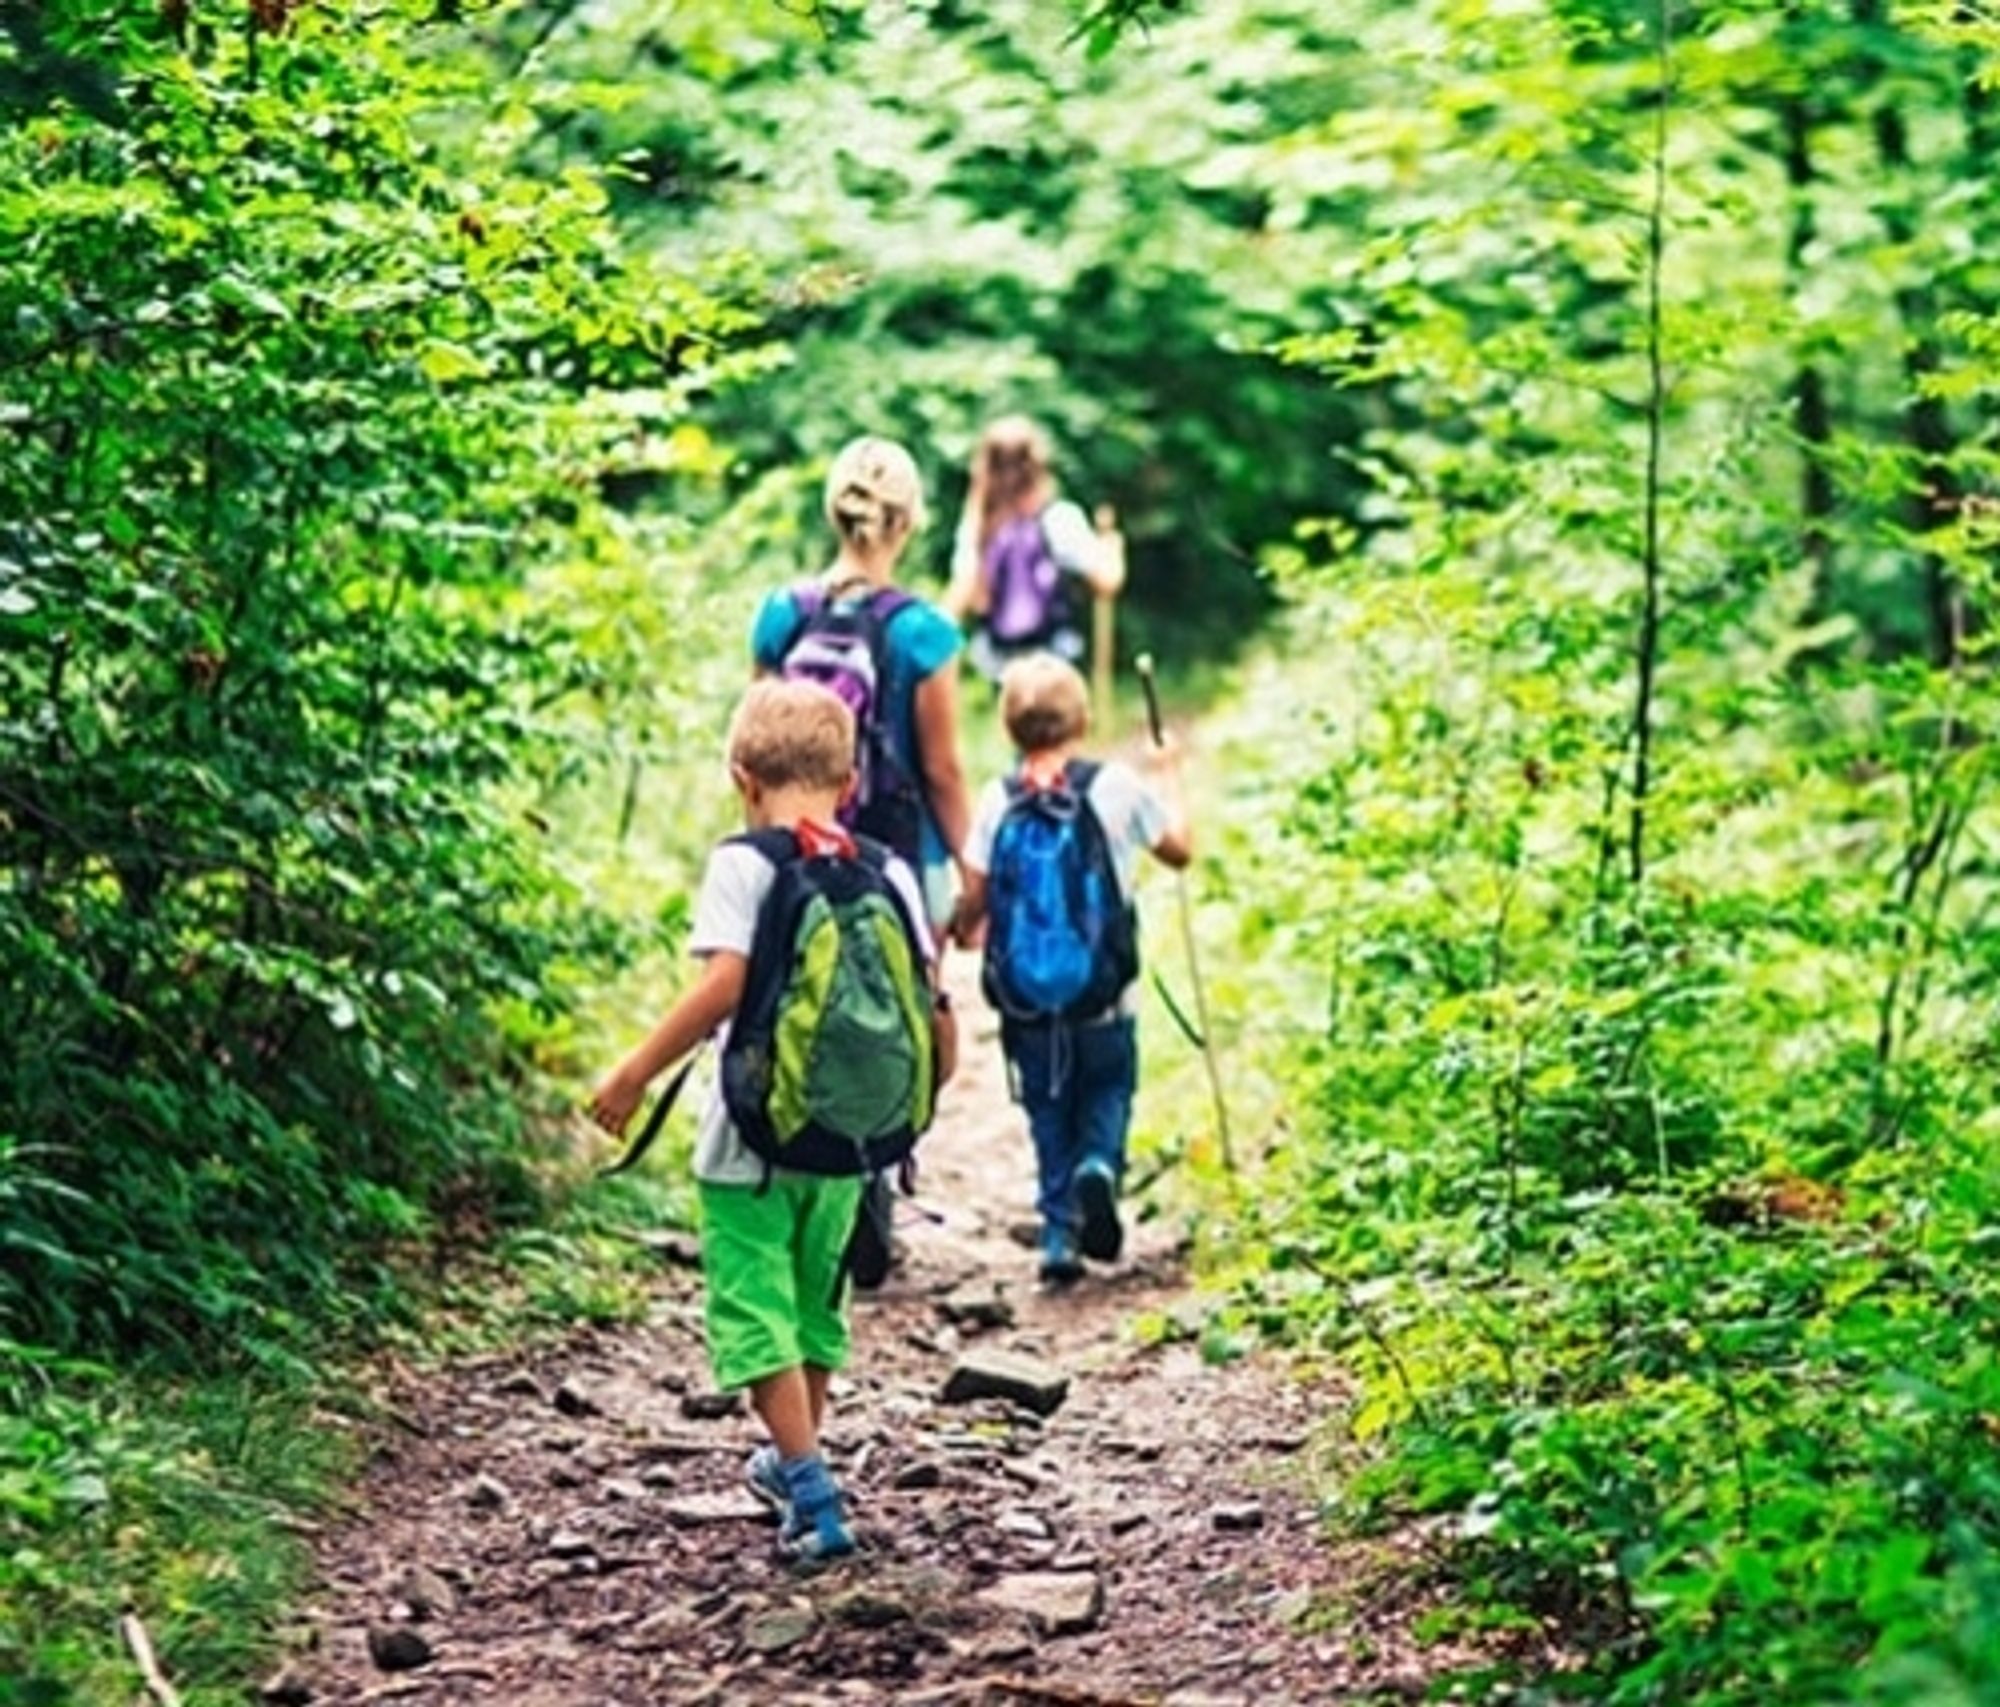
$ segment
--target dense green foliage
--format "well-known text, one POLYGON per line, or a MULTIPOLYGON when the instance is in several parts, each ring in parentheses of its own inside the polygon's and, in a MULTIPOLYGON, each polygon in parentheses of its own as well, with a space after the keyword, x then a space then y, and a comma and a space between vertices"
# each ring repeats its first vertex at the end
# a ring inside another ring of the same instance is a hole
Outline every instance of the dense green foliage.
POLYGON ((688 388, 716 383, 747 317, 694 280, 626 261, 589 177, 534 178, 511 164, 525 119, 513 89, 444 56, 427 7, 304 10, 72 7, 45 25, 11 12, 0 50, 12 112, 0 156, 0 832, 0 1407, 16 1419, 0 1446, 0 1674, 21 1678, 23 1640, 80 1689, 113 1627, 79 1622, 142 1586, 197 1673, 223 1669, 278 1586, 275 1570, 178 1588, 179 1558, 225 1558, 264 1517, 256 1468, 226 1427, 206 1441, 199 1394, 144 1407, 41 1348, 290 1364, 336 1329, 409 1307, 385 1256, 528 1210, 522 1107, 535 1096, 527 1048, 601 931, 553 871, 521 784, 569 755, 548 737, 559 695, 605 668, 600 652, 524 593, 535 565, 601 536, 599 483, 637 430, 677 420, 688 388), (228 1521, 184 1491, 209 1476, 228 1521))
MULTIPOLYGON (((1578 1657, 1570 1674, 1461 1680, 1522 1701, 1978 1703, 2000 1692, 2000 1309, 1992 993, 2000 970, 1991 662, 2000 340, 1994 26, 1955 1, 1627 6, 1599 0, 773 4, 211 5, 0 10, 0 713, 0 1601, 0 1686, 109 1698, 109 1609, 141 1592, 198 1696, 238 1685, 286 1560, 253 1540, 323 1461, 286 1452, 308 1348, 412 1311, 407 1259, 461 1238, 496 1251, 540 1316, 605 1318, 633 1303, 598 1217, 547 1224, 535 1120, 658 993, 696 853, 729 809, 714 750, 756 596, 820 557, 816 473, 850 431, 887 429, 917 447, 945 522, 978 425, 1020 407, 1051 423, 1075 495, 1119 505, 1136 562, 1124 641, 1252 661, 1202 749, 1208 966, 1237 1109, 1269 1163, 1209 1221, 1238 1317, 1338 1369, 1336 1524, 1425 1527, 1469 1622, 1553 1624, 1578 1657), (265 1373, 252 1391, 129 1373, 248 1356, 265 1373)), ((1212 1160, 1202 1089, 1166 1080, 1149 1138, 1212 1160)))
POLYGON ((497 786, 539 763, 537 711, 579 673, 576 644, 515 594, 530 566, 577 527, 622 421, 592 397, 604 388, 646 383, 656 419, 731 323, 731 312, 689 285, 638 273, 620 259, 591 182, 510 176, 511 102, 411 58, 411 15, 254 17, 243 34, 106 12, 37 50, 105 89, 103 112, 57 100, 9 133, 0 314, 14 330, 0 486, 0 611, 6 623, 0 920, 9 1033, 0 1071, 10 1216, 0 1326, 63 1343, 153 1342, 176 1333, 227 1337, 239 1350, 281 1333, 287 1313, 336 1310, 356 1282, 342 1262, 413 1234, 463 1190, 487 1201, 513 1150, 503 1005, 540 1002, 564 901, 497 786), (483 129, 449 152, 426 137, 471 110, 483 129))
MULTIPOLYGON (((1992 485, 1993 308, 1983 102, 1954 43, 1858 9, 1712 9, 1624 23, 1586 7, 1486 17, 1440 57, 1430 17, 1383 23, 1349 111, 1260 169, 1313 195, 1356 236, 1336 323, 1301 334, 1291 352, 1383 400, 1388 420, 1354 450, 1375 481, 1366 523, 1278 554, 1308 644, 1332 664, 1309 702, 1321 739, 1289 756, 1288 855, 1257 872, 1261 915, 1317 974, 1328 1023, 1298 1055, 1301 1092, 1243 1300, 1275 1332, 1332 1350, 1361 1377, 1339 1510, 1364 1525, 1439 1514, 1472 1602, 1574 1631, 1581 1670, 1531 1693, 1608 1702, 1978 1702, 2000 1689, 2000 1390, 1993 1101, 1994 695, 1982 636, 1994 589, 1992 485)), ((1290 670, 1281 716, 1295 722, 1304 675, 1290 670)))
MULTIPOLYGON (((787 340, 787 361, 758 386, 719 400, 711 423, 735 454, 757 470, 796 466, 864 427, 904 437, 928 463, 937 510, 948 522, 963 495, 962 461, 984 421, 1011 409, 1042 417, 1057 439, 1064 481, 1084 502, 1116 504, 1140 567, 1128 606, 1128 633, 1213 650, 1269 605, 1255 550, 1341 489, 1326 448, 1357 416, 1354 405, 1263 352, 1320 300, 1341 236, 1269 219, 1267 199, 1230 181, 1232 152, 1273 142, 1326 101, 1321 7, 1275 0, 1195 19, 1115 57, 1087 57, 1062 9, 1016 0, 979 7, 880 8, 822 9, 818 19, 712 0, 662 9, 620 0, 555 27, 539 53, 534 102, 541 130, 527 157, 553 171, 578 161, 615 167, 625 229, 673 254, 750 255, 768 283, 771 329, 787 340)), ((942 572, 949 525, 934 528, 922 548, 942 572)), ((531 37, 548 19, 534 10, 515 21, 513 37, 531 37)))

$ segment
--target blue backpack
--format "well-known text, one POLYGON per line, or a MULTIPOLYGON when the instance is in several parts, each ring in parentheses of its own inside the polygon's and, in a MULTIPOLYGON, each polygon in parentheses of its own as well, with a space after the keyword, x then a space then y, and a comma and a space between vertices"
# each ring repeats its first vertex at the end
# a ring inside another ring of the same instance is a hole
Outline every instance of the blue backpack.
POLYGON ((1030 788, 1018 775, 1007 780, 1007 806, 995 834, 988 875, 989 919, 982 975, 986 998, 1009 1020, 1026 1024, 1090 1019, 1111 1009, 1139 971, 1136 912, 1121 892, 1104 828, 1087 796, 1099 766, 1071 760, 1057 788, 1030 788))
POLYGON ((794 588, 793 598, 802 622, 784 651, 780 672, 787 678, 813 680, 834 692, 853 712, 857 734, 857 788, 840 815, 849 830, 882 842, 914 868, 919 867, 923 796, 919 780, 897 755, 889 730, 887 628, 892 618, 917 600, 907 591, 885 587, 859 596, 834 598, 816 582, 794 588))

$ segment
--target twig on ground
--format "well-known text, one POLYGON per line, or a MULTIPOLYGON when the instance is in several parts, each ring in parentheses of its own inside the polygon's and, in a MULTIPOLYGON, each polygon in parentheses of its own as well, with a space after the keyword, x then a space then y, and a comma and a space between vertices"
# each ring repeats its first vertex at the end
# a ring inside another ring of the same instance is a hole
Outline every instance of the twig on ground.
POLYGON ((136 1614, 127 1611, 120 1619, 121 1633, 140 1673, 148 1693, 160 1707, 181 1707, 180 1697, 161 1669, 146 1629, 136 1614))

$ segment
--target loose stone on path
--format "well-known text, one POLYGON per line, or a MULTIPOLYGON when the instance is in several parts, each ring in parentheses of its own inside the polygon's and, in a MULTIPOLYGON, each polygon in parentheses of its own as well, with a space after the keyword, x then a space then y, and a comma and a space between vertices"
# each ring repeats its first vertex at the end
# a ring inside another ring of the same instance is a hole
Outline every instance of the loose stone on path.
POLYGON ((978 1350, 963 1354, 942 1389, 941 1400, 948 1404, 991 1398, 1017 1404, 1037 1418, 1052 1415, 1062 1406, 1069 1392, 1069 1376, 1051 1364, 1015 1352, 978 1350))
POLYGON ((1025 1617, 1037 1634, 1052 1637, 1080 1634, 1095 1627, 1103 1615, 1105 1600, 1102 1580, 1095 1573, 1050 1571, 1012 1574, 1001 1578, 978 1595, 982 1602, 1025 1617))
POLYGON ((410 1671, 428 1665, 434 1657, 434 1651, 429 1642, 421 1633, 406 1626, 372 1626, 367 1630, 366 1641, 371 1659, 379 1669, 389 1672, 410 1671))
POLYGON ((1033 1288, 1033 1262, 1005 1242, 1008 1205, 1024 1193, 1033 1162, 990 1041, 975 1047, 924 1150, 928 1192, 945 1219, 907 1225, 904 1271, 855 1308, 855 1358, 837 1382, 825 1447, 866 1552, 817 1576, 792 1577, 769 1543, 771 1512, 743 1485, 743 1456, 762 1436, 738 1397, 710 1391, 697 1282, 662 1239, 644 1322, 587 1330, 437 1373, 411 1401, 428 1427, 371 1461, 361 1491, 367 1514, 321 1534, 319 1641, 265 1665, 261 1707, 360 1707, 409 1700, 421 1707, 587 1707, 675 1701, 685 1707, 840 1707, 877 1700, 926 1707, 998 1707, 995 1681, 1045 1687, 1038 1700, 1207 1707, 1296 1707, 1348 1699, 1487 1656, 1532 1668, 1540 1656, 1523 1637, 1451 1639, 1416 1650, 1404 1635, 1425 1591, 1330 1629, 1323 1608, 1348 1605, 1362 1570, 1321 1544, 1289 1463, 1311 1439, 1320 1403, 1257 1359, 1210 1367, 1195 1348, 1133 1333, 1133 1319, 1180 1312, 1181 1282, 1159 1227, 1134 1214, 1132 1260, 1057 1296, 1033 1288), (415 1576, 428 1565, 458 1604, 415 1576))

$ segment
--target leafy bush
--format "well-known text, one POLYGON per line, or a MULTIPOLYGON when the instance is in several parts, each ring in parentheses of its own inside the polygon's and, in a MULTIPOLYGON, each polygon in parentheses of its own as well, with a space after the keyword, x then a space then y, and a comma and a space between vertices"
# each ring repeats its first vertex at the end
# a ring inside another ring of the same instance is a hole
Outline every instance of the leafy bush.
POLYGON ((8 40, 42 99, 1 143, 0 320, 14 329, 0 450, 0 994, 10 1024, 0 1061, 7 1264, 0 1319, 21 1340, 95 1348, 169 1341, 254 1351, 380 1306, 366 1281, 376 1254, 524 1207, 522 1030, 503 1011, 551 1011, 564 972, 605 940, 547 865, 518 784, 549 758, 547 715, 594 667, 553 612, 521 596, 529 571, 583 530, 635 433, 680 411, 670 385, 704 373, 743 315, 687 280, 643 272, 620 257, 598 187, 579 173, 543 184, 506 167, 515 90, 456 71, 425 6, 367 18, 346 9, 259 8, 227 34, 184 9, 87 8, 8 40))
MULTIPOLYGON (((1291 1046, 1288 1139, 1240 1254, 1239 1306, 1268 1330, 1354 1371, 1334 1515, 1354 1527, 1426 1522, 1486 1612, 1558 1622, 1579 1656, 1574 1674, 1465 1679, 1511 1699, 1643 1703, 1975 1702, 2000 1690, 1992 1242, 2000 1203, 1990 1094, 1995 698, 1978 614, 1991 609, 1991 523, 1934 502, 1991 476, 1978 429, 1923 398, 1991 396, 1990 318, 1933 319, 1937 298, 1980 288, 1946 261, 1885 297, 1863 263, 1864 231, 1899 242, 1898 269, 1937 234, 1907 214, 1931 182, 1909 157, 1883 160, 1865 209, 1712 146, 1764 93, 1769 54, 1805 49, 1851 69, 1896 51, 1909 86, 1826 85, 1810 139, 1827 147, 1922 86, 1950 100, 1959 62, 1931 42, 1813 16, 1705 17, 1663 42, 1658 18, 1615 20, 1587 8, 1523 9, 1384 63, 1397 95, 1310 138, 1355 177, 1410 168, 1397 202, 1369 209, 1339 320, 1292 351, 1380 401, 1380 425, 1355 455, 1375 483, 1358 529, 1330 523, 1271 553, 1318 684, 1296 666, 1244 716, 1273 737, 1260 768, 1285 840, 1253 873, 1264 937, 1329 1018, 1291 1046), (1804 367, 1840 358, 1854 390, 1814 434, 1771 431, 1804 367), (1761 264, 1774 230, 1842 210, 1812 277, 1761 264), (1877 349, 1914 350, 1953 373, 1949 387, 1873 365, 1877 349), (1802 470, 1826 459, 1846 507, 1835 529, 1802 470), (1884 585, 1903 589, 1904 615, 1883 620, 1884 585)), ((1976 147, 1980 133, 1943 126, 1936 148, 1976 147)))

